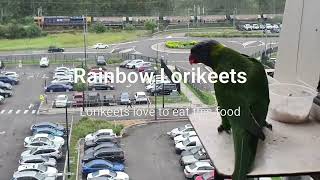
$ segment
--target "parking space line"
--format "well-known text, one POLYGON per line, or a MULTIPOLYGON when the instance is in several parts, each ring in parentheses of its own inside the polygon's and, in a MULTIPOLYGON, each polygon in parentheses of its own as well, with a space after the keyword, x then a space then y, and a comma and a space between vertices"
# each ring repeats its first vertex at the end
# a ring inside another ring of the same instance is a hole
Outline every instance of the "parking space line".
POLYGON ((9 109, 8 114, 11 114, 13 111, 14 110, 10 110, 9 109))
POLYGON ((27 114, 29 111, 30 110, 26 110, 25 109, 24 114, 27 114))
POLYGON ((17 109, 16 114, 19 114, 21 111, 22 110, 18 110, 17 109))
POLYGON ((2 110, 0 113, 1 114, 2 114, 7 110, 2 110))

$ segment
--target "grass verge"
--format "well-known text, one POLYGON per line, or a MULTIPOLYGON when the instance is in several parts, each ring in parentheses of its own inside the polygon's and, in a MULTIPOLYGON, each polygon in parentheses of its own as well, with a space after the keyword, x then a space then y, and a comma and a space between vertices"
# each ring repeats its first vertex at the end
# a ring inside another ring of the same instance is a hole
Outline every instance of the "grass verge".
POLYGON ((167 41, 165 44, 165 45, 167 48, 182 49, 189 49, 191 48, 199 42, 196 41, 167 41))
MULTIPOLYGON (((190 102, 188 98, 182 93, 180 95, 176 96, 166 96, 165 94, 164 98, 164 100, 162 95, 157 96, 157 103, 158 105, 162 105, 164 101, 164 104, 169 104, 184 103, 188 103, 190 102)), ((155 98, 156 97, 152 96, 150 98, 151 103, 154 104, 155 102, 155 98)))
MULTIPOLYGON (((100 129, 113 129, 114 132, 119 136, 121 131, 124 127, 124 125, 120 123, 114 123, 109 121, 99 120, 94 120, 87 117, 85 117, 81 119, 80 118, 79 122, 74 123, 73 128, 71 134, 70 150, 71 170, 72 173, 76 174, 77 170, 77 163, 78 151, 77 147, 79 139, 84 138, 87 134, 92 133, 100 129)), ((75 174, 68 179, 75 180, 76 178, 75 174)))
MULTIPOLYGON (((45 37, 36 38, 30 39, 29 38, 23 39, 16 39, 12 40, 4 39, 0 39, 0 51, 26 50, 35 49, 46 49, 50 46, 55 46, 59 47, 68 48, 83 47, 83 33, 62 33, 60 34, 51 34, 45 37)), ((138 30, 136 31, 128 31, 112 32, 100 33, 102 34, 88 33, 87 36, 88 46, 91 46, 99 42, 109 44, 130 41, 135 40, 140 37, 147 34, 147 31, 138 30)))
POLYGON ((189 84, 185 84, 201 101, 203 103, 207 105, 217 105, 216 99, 214 95, 212 93, 199 90, 200 89, 195 88, 191 85, 189 84))

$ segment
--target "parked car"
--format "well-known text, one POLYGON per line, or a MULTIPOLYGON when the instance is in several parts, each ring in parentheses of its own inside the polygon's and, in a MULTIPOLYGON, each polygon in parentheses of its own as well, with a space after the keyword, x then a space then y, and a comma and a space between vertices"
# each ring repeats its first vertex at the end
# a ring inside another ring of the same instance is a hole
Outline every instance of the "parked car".
POLYGON ((91 92, 89 93, 88 93, 85 99, 85 102, 86 106, 90 106, 89 107, 93 106, 97 106, 101 104, 100 95, 99 93, 95 92, 91 92))
POLYGON ((110 47, 106 44, 100 43, 98 43, 94 45, 93 48, 96 49, 106 49, 110 47))
POLYGON ((106 106, 114 106, 118 105, 117 102, 118 101, 114 98, 116 97, 110 94, 108 95, 109 94, 105 95, 104 95, 101 100, 103 105, 106 106))
POLYGON ((184 173, 187 178, 191 178, 195 179, 196 177, 205 173, 206 173, 214 171, 214 167, 208 162, 201 162, 199 161, 185 167, 184 172, 184 173))
POLYGON ((88 174, 87 179, 88 180, 96 180, 102 178, 100 177, 107 179, 111 178, 113 180, 129 180, 129 178, 128 174, 127 174, 123 172, 117 171, 113 171, 105 169, 106 170, 100 170, 96 172, 88 174))
POLYGON ((58 70, 60 71, 56 71, 53 76, 53 80, 64 78, 69 78, 73 79, 73 74, 69 73, 69 71, 58 70))
POLYGON ((84 155, 82 159, 83 162, 87 162, 96 159, 100 159, 109 160, 115 162, 123 162, 125 161, 124 154, 123 150, 120 148, 103 148, 101 149, 100 149, 91 153, 85 154, 84 155))
POLYGON ((155 69, 152 67, 148 67, 150 68, 146 68, 141 71, 141 73, 146 74, 148 74, 155 73, 155 69))
POLYGON ((73 91, 73 87, 69 85, 59 84, 50 84, 49 86, 45 87, 45 92, 66 92, 73 91))
POLYGON ((106 65, 106 60, 104 56, 98 56, 96 62, 97 65, 106 65))
POLYGON ((43 146, 52 146, 61 147, 61 145, 60 144, 56 144, 52 141, 46 139, 42 139, 38 138, 40 139, 36 139, 32 141, 27 144, 24 144, 24 147, 27 148, 35 148, 43 146))
POLYGON ((5 98, 4 97, 0 95, 0 104, 3 104, 5 100, 5 98))
POLYGON ((242 27, 247 31, 251 31, 253 29, 251 25, 250 24, 246 24, 242 27))
POLYGON ((93 84, 89 84, 88 89, 91 90, 113 90, 115 89, 114 86, 110 85, 111 84, 99 83, 95 83, 93 84))
POLYGON ((215 178, 215 171, 210 171, 212 172, 205 173, 201 175, 196 177, 195 180, 214 180, 215 178))
POLYGON ((0 89, 7 90, 12 90, 12 85, 8 83, 3 83, 5 82, 0 81, 0 89))
POLYGON ((154 82, 153 80, 151 83, 145 87, 145 88, 147 92, 151 92, 152 88, 154 92, 155 87, 159 86, 158 87, 159 90, 160 86, 160 85, 165 84, 172 84, 170 80, 165 79, 165 80, 158 79, 154 82))
POLYGON ((134 60, 130 61, 127 65, 126 63, 126 68, 131 69, 135 69, 135 67, 139 64, 145 62, 143 60, 137 59, 138 60, 134 60))
POLYGON ((6 90, 0 89, 0 96, 7 97, 11 97, 13 94, 14 93, 10 90, 6 90))
POLYGON ((197 135, 195 131, 188 131, 188 132, 181 134, 175 137, 174 138, 174 143, 176 144, 185 140, 189 138, 189 137, 193 137, 197 136, 197 135))
POLYGON ((3 69, 4 67, 4 62, 0 60, 0 69, 3 69))
POLYGON ((29 164, 25 165, 21 165, 19 166, 17 171, 20 172, 29 171, 33 171, 38 172, 45 175, 52 176, 56 176, 58 172, 58 170, 54 167, 47 166, 40 164, 29 164))
POLYGON ((133 60, 127 60, 123 61, 121 64, 120 62, 120 67, 123 68, 125 68, 127 64, 131 62, 133 60))
POLYGON ((197 154, 196 153, 199 151, 204 151, 203 147, 201 146, 197 146, 193 147, 187 150, 182 151, 180 155, 182 156, 180 157, 184 156, 197 154))
POLYGON ((190 124, 186 124, 186 125, 176 128, 173 129, 169 132, 166 133, 172 138, 174 138, 176 136, 187 132, 194 131, 194 129, 192 125, 190 124))
POLYGON ((118 144, 110 142, 105 142, 100 144, 99 144, 93 147, 89 148, 85 150, 84 154, 88 154, 99 150, 105 148, 119 148, 120 146, 118 144))
POLYGON ((269 30, 273 29, 273 25, 268 23, 266 24, 265 25, 267 30, 269 30))
POLYGON ((152 96, 157 95, 170 95, 172 92, 177 90, 176 84, 168 83, 161 83, 163 84, 159 84, 155 87, 157 88, 152 88, 151 87, 150 92, 152 96))
POLYGON ((122 105, 126 105, 131 103, 130 97, 128 92, 122 92, 120 96, 120 104, 122 105))
POLYGON ((64 136, 64 132, 62 131, 61 131, 47 127, 43 127, 45 128, 37 128, 33 130, 33 135, 40 133, 45 133, 50 134, 52 135, 61 137, 64 136))
POLYGON ((91 147, 97 146, 99 144, 103 144, 101 143, 107 142, 118 143, 118 142, 115 136, 105 135, 99 135, 101 136, 97 136, 91 139, 91 138, 87 141, 85 141, 85 149, 87 149, 91 147))
POLYGON ((48 140, 54 142, 54 144, 61 146, 63 146, 65 142, 64 138, 58 136, 54 136, 49 134, 42 133, 44 134, 38 133, 40 134, 36 134, 33 136, 26 137, 24 140, 24 145, 28 144, 36 140, 48 140))
POLYGON ((50 62, 48 57, 43 57, 41 58, 39 63, 40 67, 48 67, 50 62))
POLYGON ((30 156, 21 157, 20 159, 19 162, 20 165, 35 164, 39 164, 47 166, 56 167, 57 163, 56 159, 42 156, 40 155, 32 155, 30 156))
POLYGON ((26 179, 35 180, 56 180, 56 177, 54 176, 50 176, 34 171, 24 171, 22 172, 16 172, 14 173, 12 179, 10 180, 28 180, 26 179))
POLYGON ((206 152, 204 151, 198 151, 196 154, 192 155, 182 156, 180 162, 182 167, 183 166, 190 165, 190 164, 200 161, 205 161, 210 162, 210 160, 206 152))
POLYGON ((25 151, 21 153, 21 157, 25 157, 29 156, 40 155, 44 157, 54 158, 56 159, 60 159, 62 157, 62 153, 60 148, 55 146, 41 146, 43 147, 39 147, 26 150, 25 151))
POLYGON ((252 29, 255 30, 259 30, 260 28, 261 27, 257 24, 252 24, 252 29))
POLYGON ((98 171, 100 170, 107 169, 115 171, 124 171, 125 167, 124 164, 118 163, 114 163, 110 161, 106 160, 98 159, 94 159, 96 160, 93 160, 83 164, 82 167, 82 173, 85 174, 86 174, 98 171))
POLYGON ((68 104, 68 96, 66 95, 60 95, 56 96, 56 97, 54 101, 54 107, 59 108, 63 108, 67 106, 68 104))
POLYGON ((70 68, 62 66, 58 67, 55 68, 55 72, 61 71, 61 70, 65 72, 71 71, 70 70, 70 68))
POLYGON ((134 98, 135 102, 139 104, 146 103, 148 104, 149 102, 149 100, 145 93, 146 92, 137 92, 136 94, 135 92, 134 98))
POLYGON ((84 100, 83 93, 81 92, 75 92, 73 95, 73 106, 80 107, 84 106, 83 105, 83 98, 84 100))
POLYGON ((10 77, 15 79, 19 79, 19 76, 16 72, 8 71, 4 73, 5 76, 10 77))
POLYGON ((54 46, 50 46, 48 49, 48 53, 60 52, 64 52, 65 51, 64 48, 59 48, 54 46))
POLYGON ((90 141, 95 139, 99 137, 100 136, 109 136, 116 137, 116 135, 113 131, 112 129, 101 129, 93 133, 87 134, 85 137, 85 141, 90 141))
POLYGON ((17 85, 19 82, 19 80, 11 77, 5 76, 1 75, 3 76, 0 76, 0 81, 5 82, 3 83, 8 83, 12 85, 17 85))
POLYGON ((140 73, 139 68, 144 68, 151 67, 152 66, 151 62, 144 62, 137 64, 135 67, 140 73))
POLYGON ((187 150, 193 147, 198 146, 202 146, 202 145, 198 137, 191 137, 182 142, 180 142, 175 145, 176 153, 180 154, 183 150, 187 150))
POLYGON ((57 78, 52 81, 51 80, 51 84, 61 84, 68 85, 72 86, 74 83, 74 79, 72 77, 68 76, 64 76, 57 78))
POLYGON ((48 128, 55 129, 61 131, 65 131, 65 127, 62 125, 56 123, 46 122, 39 122, 41 123, 33 124, 30 128, 31 132, 32 131, 38 128, 48 128))

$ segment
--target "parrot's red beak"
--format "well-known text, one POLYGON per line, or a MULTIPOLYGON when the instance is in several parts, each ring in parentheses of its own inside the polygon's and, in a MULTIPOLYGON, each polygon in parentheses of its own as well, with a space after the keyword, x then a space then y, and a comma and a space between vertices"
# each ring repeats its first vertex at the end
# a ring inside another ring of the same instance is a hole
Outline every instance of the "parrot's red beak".
POLYGON ((189 58, 189 62, 192 66, 192 64, 195 64, 199 63, 198 59, 192 54, 190 54, 189 58))

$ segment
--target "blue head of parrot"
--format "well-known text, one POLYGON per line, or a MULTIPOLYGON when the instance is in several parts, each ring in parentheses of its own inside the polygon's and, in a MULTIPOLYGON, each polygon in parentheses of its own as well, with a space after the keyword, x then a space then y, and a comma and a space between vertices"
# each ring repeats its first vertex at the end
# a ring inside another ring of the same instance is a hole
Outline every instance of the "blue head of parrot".
POLYGON ((212 63, 212 62, 210 59, 210 55, 212 52, 214 46, 219 45, 220 45, 220 43, 214 40, 207 40, 209 41, 204 41, 197 44, 191 48, 191 52, 189 58, 189 62, 191 65, 201 63, 211 67, 212 63))

